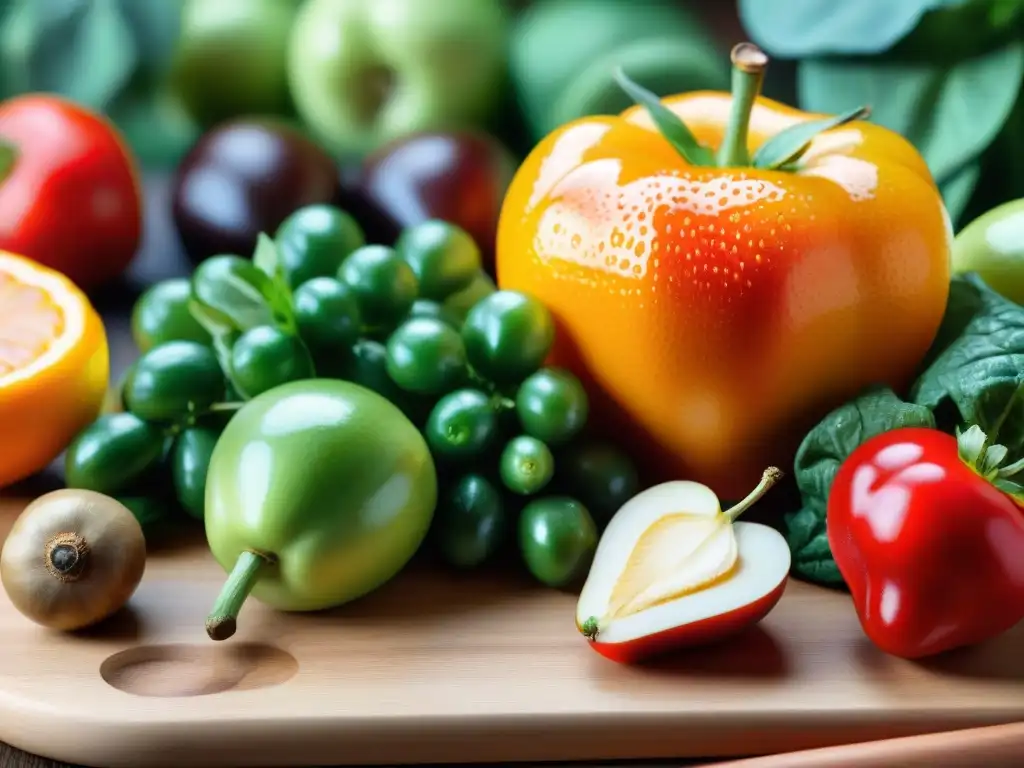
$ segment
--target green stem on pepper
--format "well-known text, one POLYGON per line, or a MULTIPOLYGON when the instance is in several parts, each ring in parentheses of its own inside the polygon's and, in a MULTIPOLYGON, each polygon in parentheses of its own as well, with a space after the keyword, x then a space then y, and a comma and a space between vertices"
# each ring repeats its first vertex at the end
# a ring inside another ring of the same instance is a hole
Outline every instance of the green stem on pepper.
POLYGON ((718 165, 723 167, 738 166, 750 166, 751 160, 748 145, 750 119, 753 107, 761 91, 769 58, 756 46, 750 43, 741 43, 733 48, 731 53, 732 71, 732 100, 730 114, 725 133, 716 158, 718 165))
POLYGON ((209 637, 217 641, 229 639, 236 632, 237 617, 245 601, 262 574, 263 568, 273 562, 273 557, 246 549, 239 556, 211 611, 206 620, 206 630, 209 637))
POLYGON ((997 442, 1001 428, 1015 408, 1019 406, 1024 399, 1024 378, 1021 378, 1002 411, 987 433, 978 425, 973 425, 963 432, 958 427, 956 435, 960 459, 969 467, 1001 490, 1024 504, 1024 487, 1012 478, 1024 471, 1024 455, 1009 465, 1003 465, 1009 454, 1008 448, 997 442))
POLYGON ((815 137, 824 132, 867 117, 870 113, 868 107, 860 107, 838 115, 799 122, 768 138, 751 157, 748 146, 750 116, 760 92, 768 62, 768 56, 753 43, 741 43, 733 48, 731 58, 733 65, 732 93, 733 97, 729 120, 717 154, 700 142, 681 118, 662 103, 657 96, 632 81, 620 70, 615 73, 617 82, 635 102, 647 111, 656 128, 689 165, 697 167, 753 167, 766 170, 795 171, 797 162, 810 147, 815 137))

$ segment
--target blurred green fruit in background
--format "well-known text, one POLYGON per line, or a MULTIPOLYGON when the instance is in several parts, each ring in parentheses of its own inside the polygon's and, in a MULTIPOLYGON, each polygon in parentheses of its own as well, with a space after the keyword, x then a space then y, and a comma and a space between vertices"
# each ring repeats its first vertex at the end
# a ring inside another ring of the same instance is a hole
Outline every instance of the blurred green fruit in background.
POLYGON ((397 137, 417 131, 478 124, 488 117, 501 96, 506 48, 506 14, 502 0, 306 0, 294 21, 288 55, 288 74, 297 113, 336 154, 362 155, 397 137))
POLYGON ((669 0, 537 0, 518 18, 512 36, 509 68, 527 124, 537 140, 563 124, 588 115, 618 113, 634 104, 613 79, 614 70, 621 66, 631 79, 658 94, 679 94, 694 90, 729 89, 728 57, 717 51, 711 33, 693 17, 685 3, 669 0))
POLYGON ((181 30, 172 70, 172 80, 175 91, 190 114, 199 123, 208 126, 237 115, 284 114, 291 110, 286 71, 286 50, 289 33, 300 0, 185 0, 182 12, 181 30))

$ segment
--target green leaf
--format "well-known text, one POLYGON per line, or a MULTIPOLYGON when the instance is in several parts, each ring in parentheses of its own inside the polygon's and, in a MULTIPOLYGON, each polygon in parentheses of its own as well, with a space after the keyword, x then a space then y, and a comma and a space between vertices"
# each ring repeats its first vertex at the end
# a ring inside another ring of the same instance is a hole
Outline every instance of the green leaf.
POLYGON ((121 11, 117 0, 91 0, 75 37, 67 42, 66 72, 62 74, 61 93, 74 101, 104 110, 129 80, 138 61, 138 51, 132 30, 121 11))
POLYGON ((778 0, 739 0, 739 11, 743 26, 757 43, 772 55, 784 58, 800 58, 812 56, 877 54, 887 50, 913 30, 926 12, 944 6, 955 5, 963 0, 788 0, 781 8, 778 0))
POLYGON ((976 467, 980 465, 983 451, 988 438, 984 431, 978 425, 973 425, 963 432, 958 425, 955 431, 958 445, 958 454, 960 459, 972 467, 976 467))
POLYGON ((234 324, 223 315, 206 306, 194 298, 191 298, 188 303, 189 314, 213 337, 228 334, 236 331, 234 324))
POLYGON ((785 520, 786 536, 792 555, 793 570, 803 578, 811 582, 833 586, 841 586, 845 583, 832 556, 827 538, 826 523, 826 508, 820 505, 804 506, 797 512, 787 516, 785 520))
POLYGON ((787 521, 787 536, 793 556, 793 568, 798 574, 812 581, 835 584, 836 580, 826 577, 834 566, 828 546, 825 526, 828 498, 835 475, 841 464, 857 447, 870 438, 891 430, 906 427, 935 427, 935 420, 928 409, 902 400, 888 388, 871 388, 859 397, 831 412, 806 435, 797 452, 794 464, 794 474, 804 507, 787 521))
POLYGON ((253 264, 270 278, 270 283, 263 286, 264 295, 279 325, 292 332, 297 332, 297 323, 295 319, 291 289, 282 259, 276 243, 264 233, 260 233, 257 242, 253 257, 253 264))
POLYGON ((253 256, 253 263, 262 271, 273 279, 281 279, 285 277, 282 261, 276 243, 264 233, 259 233, 253 256))
POLYGON ((103 109, 129 80, 138 61, 138 48, 132 30, 120 8, 119 0, 15 0, 0 40, 0 70, 12 69, 8 85, 20 91, 39 91, 54 92, 96 109, 103 109))
POLYGON ((231 349, 239 334, 237 330, 230 321, 226 321, 223 315, 209 308, 193 298, 189 302, 188 308, 191 315, 210 335, 213 341, 213 347, 222 371, 236 393, 241 391, 236 385, 233 375, 233 369, 231 357, 231 349))
POLYGON ((1005 479, 1000 478, 995 480, 993 484, 1003 492, 1012 497, 1020 504, 1024 504, 1024 485, 1005 479))
POLYGON ((775 135, 759 147, 752 159, 753 165, 758 168, 767 169, 776 169, 796 161, 806 152, 814 138, 819 134, 856 120, 865 119, 870 112, 864 106, 835 116, 814 120, 810 120, 790 127, 775 135))
POLYGON ((976 425, 987 434, 996 436, 998 442, 1008 448, 1010 458, 1015 461, 1024 455, 1024 398, 1015 397, 1024 367, 1024 308, 995 293, 975 275, 956 276, 951 282, 946 312, 923 370, 910 392, 912 401, 931 409, 939 416, 940 427, 951 432, 957 425, 976 425))
POLYGON ((242 332, 258 326, 274 324, 274 314, 266 296, 275 293, 271 279, 249 260, 234 256, 219 256, 206 260, 192 275, 192 296, 218 324, 242 332))
POLYGON ((700 144, 688 127, 679 117, 665 106, 657 96, 628 78, 622 70, 617 69, 614 76, 620 87, 638 104, 645 108, 658 130, 664 137, 689 164, 696 166, 715 166, 715 156, 712 150, 700 144))
POLYGON ((1011 479, 1019 474, 1024 473, 1024 456, 1022 458, 1013 463, 1000 468, 999 475, 1004 478, 1011 479))
POLYGON ((801 106, 811 112, 838 113, 848 108, 851 103, 870 105, 873 121, 905 136, 921 151, 935 178, 945 179, 979 156, 994 140, 1010 114, 1024 78, 1024 42, 1015 41, 990 52, 955 63, 877 59, 817 59, 801 62, 798 68, 798 84, 801 106))
POLYGON ((185 3, 181 0, 170 2, 166 0, 119 0, 122 11, 131 28, 139 50, 139 64, 153 75, 160 77, 164 76, 173 58, 180 35, 182 14, 185 3))

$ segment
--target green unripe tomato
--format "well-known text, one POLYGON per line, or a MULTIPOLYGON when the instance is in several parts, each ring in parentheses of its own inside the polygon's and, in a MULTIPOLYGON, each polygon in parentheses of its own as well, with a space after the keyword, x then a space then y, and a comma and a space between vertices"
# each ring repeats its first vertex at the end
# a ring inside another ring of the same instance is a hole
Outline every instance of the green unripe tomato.
POLYGON ((428 299, 417 299, 413 304, 406 318, 406 319, 425 318, 435 319, 444 322, 457 330, 461 327, 461 319, 452 312, 447 309, 444 304, 428 299))
POLYGON ((473 238, 461 228, 447 222, 435 219, 426 221, 406 229, 400 236, 396 244, 396 250, 412 268, 419 282, 419 295, 424 298, 440 301, 467 287, 482 269, 482 260, 479 248, 473 238))
POLYGON ((531 501, 522 510, 519 521, 519 542, 520 552, 530 573, 541 582, 555 588, 566 587, 577 582, 585 576, 593 560, 598 540, 597 530, 586 507, 571 497, 549 497, 531 501))
POLYGON ((202 413, 225 396, 226 382, 216 355, 211 348, 195 342, 183 341, 172 341, 153 348, 141 356, 134 364, 124 386, 124 400, 128 410, 143 420, 154 422, 173 422, 202 413))
POLYGON ((178 340, 192 341, 206 345, 213 344, 210 335, 190 313, 191 286, 188 278, 173 278, 153 284, 139 298, 133 308, 131 319, 132 336, 140 352, 145 352, 165 342, 178 340))
POLYGON ((564 484, 570 494, 581 501, 591 513, 599 527, 603 529, 618 510, 628 501, 639 492, 639 480, 636 466, 625 452, 610 443, 599 441, 583 441, 569 447, 558 459, 559 482, 564 484))
POLYGON ((101 416, 78 434, 66 450, 64 458, 64 472, 66 486, 112 495, 119 493, 159 464, 164 452, 164 435, 162 430, 130 413, 114 413, 101 416))
POLYGON ((147 539, 157 530, 171 519, 171 511, 168 504, 164 499, 153 496, 133 495, 119 495, 114 497, 129 510, 139 523, 147 539))
POLYGON ((186 513, 197 519, 203 520, 205 504, 205 488, 210 460, 220 434, 220 430, 205 428, 191 428, 185 430, 176 438, 171 457, 171 470, 176 498, 186 513))
POLYGON ((365 244, 365 236, 357 221, 348 213, 330 205, 318 204, 301 208, 291 214, 278 228, 275 238, 288 282, 294 288, 315 278, 335 276, 346 257, 365 244))
POLYGON ((361 339, 353 347, 350 353, 345 359, 339 378, 361 385, 377 393, 394 404, 417 426, 423 425, 434 403, 432 400, 402 389, 396 384, 387 371, 387 348, 380 342, 369 339, 361 339))
POLYGON ((308 350, 299 338, 274 326, 259 326, 243 333, 232 347, 230 360, 234 382, 243 397, 251 398, 285 383, 314 377, 314 366, 308 350))
POLYGON ((389 326, 397 322, 408 313, 418 294, 418 283, 412 269, 398 254, 394 249, 380 245, 368 245, 356 250, 345 259, 338 272, 338 279, 350 288, 356 297, 364 322, 371 326, 389 326))
POLYGON ((458 319, 460 326, 464 321, 469 312, 476 304, 497 291, 497 287, 490 276, 481 271, 473 279, 467 287, 446 298, 443 303, 445 310, 458 319))
POLYGON ((528 377, 519 387, 516 396, 516 411, 525 433, 539 439, 551 446, 561 445, 576 436, 586 424, 588 413, 588 398, 583 386, 573 374, 561 369, 543 368, 528 377))
POLYGON ((316 357, 319 353, 338 352, 350 348, 358 339, 361 327, 358 303, 351 290, 339 281, 331 277, 317 277, 302 284, 293 294, 293 305, 300 336, 316 357))
POLYGON ((506 537, 508 525, 508 518, 500 491, 488 480, 480 474, 468 474, 458 479, 442 496, 438 506, 433 529, 439 552, 444 560, 454 567, 466 569, 478 567, 495 555, 506 537))
POLYGON ((422 318, 406 321, 389 337, 387 345, 387 372, 398 386, 407 391, 425 395, 440 395, 455 389, 465 381, 468 373, 465 348, 458 332, 439 320, 422 318))
POLYGON ((498 433, 498 418, 491 400, 485 393, 472 389, 461 389, 443 396, 431 411, 426 425, 425 434, 428 444, 435 456, 453 460, 464 460, 478 457, 494 443, 498 433))
POLYGON ((510 440, 502 452, 499 462, 499 468, 502 481, 509 490, 520 495, 532 495, 543 489, 551 480, 554 474, 555 466, 553 454, 547 445, 533 437, 522 435, 510 440))
POLYGON ((533 297, 514 291, 498 291, 482 299, 469 312, 462 327, 462 334, 469 362, 481 375, 498 384, 518 383, 540 367, 552 347, 555 332, 553 319, 546 307, 533 297))

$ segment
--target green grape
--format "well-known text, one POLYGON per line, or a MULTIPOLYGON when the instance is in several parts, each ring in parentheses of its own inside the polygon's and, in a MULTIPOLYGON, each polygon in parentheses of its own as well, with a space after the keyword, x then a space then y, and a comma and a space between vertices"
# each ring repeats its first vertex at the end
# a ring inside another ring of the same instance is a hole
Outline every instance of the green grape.
POLYGON ((468 372, 465 349, 459 333, 440 320, 424 318, 417 318, 403 323, 389 338, 387 344, 387 369, 390 376, 401 389, 424 395, 438 396, 449 392, 463 384, 467 380, 468 372))
POLYGON ((499 490, 484 476, 475 473, 465 475, 458 479, 442 494, 434 520, 432 532, 442 558, 451 565, 461 568, 472 568, 480 566, 496 554, 506 537, 508 529, 508 516, 499 490))
POLYGON ((518 537, 520 553, 530 573, 541 582, 555 588, 565 587, 580 581, 586 574, 592 562, 598 541, 597 529, 586 507, 578 501, 570 497, 553 496, 532 500, 523 509, 519 517, 518 537))
POLYGON ((554 340, 554 323, 550 312, 537 300, 524 294, 512 291, 498 291, 479 301, 469 312, 462 327, 462 335, 470 365, 481 375, 499 385, 518 383, 538 369, 550 351, 554 340))
POLYGON ((363 321, 370 327, 392 326, 408 313, 418 295, 418 283, 412 268, 391 248, 380 245, 368 245, 360 248, 349 255, 338 270, 338 279, 350 288, 355 295, 363 321))
POLYGON ((587 395, 580 381, 572 374, 565 370, 550 368, 543 368, 528 377, 519 387, 516 396, 516 411, 525 433, 541 440, 551 446, 564 444, 578 434, 585 426, 588 414, 588 402, 587 395))
POLYGON ((499 468, 502 481, 509 490, 522 495, 532 495, 543 489, 551 480, 554 474, 555 466, 554 457, 549 447, 536 438, 525 435, 521 435, 509 441, 502 452, 499 462, 499 468))
POLYGON ((498 416, 490 398, 485 393, 472 389, 460 389, 443 396, 432 410, 426 424, 425 435, 427 442, 435 456, 453 460, 466 460, 481 455, 493 444, 498 433, 498 416))

